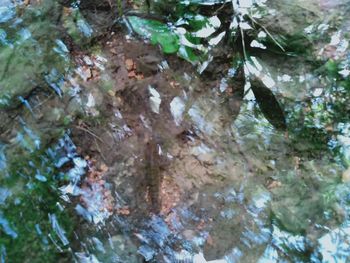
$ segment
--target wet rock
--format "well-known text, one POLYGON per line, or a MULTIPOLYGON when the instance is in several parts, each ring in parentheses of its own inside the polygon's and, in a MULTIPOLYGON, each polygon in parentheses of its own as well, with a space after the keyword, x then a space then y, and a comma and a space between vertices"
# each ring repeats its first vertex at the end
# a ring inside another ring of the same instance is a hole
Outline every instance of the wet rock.
MULTIPOLYGON (((25 50, 19 50, 15 51, 12 47, 6 47, 1 49, 0 56, 0 61, 4 62, 0 64, 0 109, 14 108, 21 104, 20 97, 25 98, 36 86, 32 84, 38 76, 38 72, 40 72, 38 64, 34 64, 29 67, 27 65, 28 59, 20 54, 25 50)), ((31 59, 39 59, 35 57, 31 59)), ((30 55, 30 51, 28 50, 28 51, 30 55)))
POLYGON ((159 56, 149 55, 139 57, 136 61, 136 67, 137 71, 140 71, 145 77, 150 76, 160 70, 158 65, 161 63, 161 59, 159 56))
POLYGON ((262 23, 267 27, 267 29, 276 34, 285 35, 294 35, 302 33, 305 27, 316 20, 321 18, 321 12, 319 7, 317 1, 298 1, 292 2, 285 0, 281 1, 280 0, 276 1, 270 1, 267 5, 269 9, 270 14, 266 16, 262 19, 262 23))

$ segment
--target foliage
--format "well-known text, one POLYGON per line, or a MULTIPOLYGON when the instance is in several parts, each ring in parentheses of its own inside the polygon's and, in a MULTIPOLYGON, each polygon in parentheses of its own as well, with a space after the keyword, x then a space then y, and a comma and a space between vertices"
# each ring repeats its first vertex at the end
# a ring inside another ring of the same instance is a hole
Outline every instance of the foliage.
POLYGON ((152 44, 160 44, 164 53, 176 53, 179 48, 179 40, 177 35, 172 32, 170 28, 166 25, 158 21, 145 19, 134 16, 127 17, 128 18, 134 30, 140 35, 146 38, 149 38, 152 44))
POLYGON ((60 153, 55 153, 54 149, 44 149, 36 147, 34 142, 27 138, 28 143, 21 146, 12 146, 12 150, 7 150, 2 159, 9 160, 3 164, 7 167, 1 171, 0 175, 1 191, 8 191, 9 195, 5 198, 6 202, 0 203, 0 220, 7 223, 0 228, 0 243, 6 252, 6 259, 10 262, 31 262, 35 258, 39 262, 55 262, 62 256, 69 258, 67 243, 74 228, 71 211, 66 209, 62 210, 58 201, 60 199, 58 187, 63 183, 64 174, 58 170, 56 163, 60 153), (22 147, 26 145, 33 145, 27 149, 22 147), (58 247, 62 248, 61 253, 58 247))
MULTIPOLYGON (((251 31, 256 32, 263 30, 273 44, 284 51, 284 49, 265 27, 261 26, 254 18, 249 15, 243 15, 220 1, 213 2, 214 9, 213 13, 217 15, 204 15, 193 12, 199 10, 205 2, 199 1, 190 1, 187 5, 182 3, 174 6, 179 17, 176 17, 177 21, 172 21, 173 24, 172 29, 167 25, 158 21, 134 17, 129 17, 129 20, 136 33, 146 38, 150 39, 151 43, 155 44, 159 43, 165 53, 176 53, 181 57, 194 64, 198 64, 198 70, 201 74, 213 58, 212 59, 211 51, 218 43, 223 42, 224 35, 231 36, 229 42, 233 43, 234 47, 231 51, 232 53, 237 52, 244 65, 251 62, 251 60, 246 49, 248 37, 251 31), (224 10, 225 17, 234 17, 229 23, 223 19, 218 13, 220 9, 224 10), (166 36, 167 42, 164 41, 163 35, 166 36), (252 26, 258 27, 255 30, 252 26)), ((252 87, 254 93, 263 113, 274 127, 284 130, 286 129, 286 123, 283 111, 273 94, 264 84, 261 80, 257 79, 258 76, 253 76, 256 80, 252 87), (273 105, 274 110, 268 111, 264 105, 273 105), (254 84, 259 82, 259 86, 254 84)), ((254 73, 245 71, 245 81, 249 81, 254 73)), ((226 48, 226 44, 222 44, 220 48, 226 48)), ((160 5, 168 5, 168 2, 160 5)), ((232 64, 236 63, 234 60, 232 64)), ((240 69, 234 68, 238 71, 240 69)))

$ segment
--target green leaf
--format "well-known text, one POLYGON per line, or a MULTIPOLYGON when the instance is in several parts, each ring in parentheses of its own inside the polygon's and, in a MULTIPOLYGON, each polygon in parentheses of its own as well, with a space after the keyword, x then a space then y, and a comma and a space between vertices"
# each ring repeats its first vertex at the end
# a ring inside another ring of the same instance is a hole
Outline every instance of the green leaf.
POLYGON ((179 38, 167 25, 155 20, 147 19, 142 18, 134 16, 129 16, 128 19, 134 31, 141 36, 150 40, 152 44, 159 44, 162 48, 163 52, 169 54, 176 53, 179 49, 180 45, 179 44, 179 38))
POLYGON ((207 17, 200 15, 195 15, 189 14, 191 15, 185 15, 186 18, 190 27, 191 27, 192 31, 197 31, 205 27, 209 22, 207 17))
POLYGON ((189 47, 182 45, 179 50, 178 55, 182 58, 186 60, 191 63, 195 63, 199 61, 200 61, 200 57, 197 55, 195 53, 193 49, 189 47))
POLYGON ((271 90, 266 87, 265 86, 262 81, 256 78, 251 84, 251 88, 261 111, 267 120, 277 129, 285 131, 287 128, 284 113, 279 103, 275 97, 271 90))
POLYGON ((193 36, 191 33, 186 32, 185 37, 188 41, 195 45, 200 45, 201 43, 201 38, 193 36))
POLYGON ((156 38, 157 42, 161 45, 163 52, 168 54, 175 53, 178 51, 179 47, 179 41, 177 37, 169 37, 169 35, 165 34, 158 34, 156 38))

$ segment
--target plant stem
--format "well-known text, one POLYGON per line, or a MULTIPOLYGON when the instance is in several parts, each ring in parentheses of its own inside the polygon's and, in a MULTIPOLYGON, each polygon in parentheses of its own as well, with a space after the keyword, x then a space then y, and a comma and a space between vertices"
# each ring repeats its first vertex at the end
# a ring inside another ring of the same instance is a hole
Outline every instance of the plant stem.
POLYGON ((117 0, 117 5, 118 13, 119 17, 123 16, 123 15, 122 0, 117 0))

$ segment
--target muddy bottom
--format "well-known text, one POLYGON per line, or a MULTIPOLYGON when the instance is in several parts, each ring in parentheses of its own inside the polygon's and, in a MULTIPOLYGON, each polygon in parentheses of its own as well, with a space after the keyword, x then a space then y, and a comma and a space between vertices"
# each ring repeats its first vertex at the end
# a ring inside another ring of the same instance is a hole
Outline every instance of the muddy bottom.
MULTIPOLYGON (((82 197, 82 202, 93 217, 101 218, 101 211, 105 212, 102 221, 92 219, 94 223, 108 222, 108 234, 112 239, 124 233, 138 249, 138 253, 148 260, 152 259, 156 262, 175 262, 172 260, 189 260, 204 247, 204 257, 208 260, 219 259, 231 253, 233 248, 241 245, 241 234, 247 226, 258 232, 268 218, 268 211, 259 212, 246 210, 247 202, 242 191, 254 172, 270 168, 244 152, 235 136, 235 127, 231 126, 240 109, 242 101, 231 96, 236 89, 241 91, 243 83, 236 82, 227 93, 220 91, 220 83, 211 79, 218 79, 218 75, 199 76, 190 64, 173 56, 163 56, 157 48, 134 39, 128 39, 118 36, 114 36, 107 40, 104 49, 104 55, 110 60, 105 66, 112 84, 107 91, 98 85, 105 75, 85 82, 82 96, 89 98, 84 110, 92 117, 84 120, 79 118, 72 129, 72 137, 80 155, 88 161, 89 170, 87 177, 82 184, 82 189, 86 192, 82 197), (102 200, 96 198, 97 194, 103 196, 102 200)), ((266 183, 267 175, 254 178, 254 191, 266 183)), ((257 258, 263 251, 258 249, 251 255, 252 260, 257 258)), ((219 66, 225 71, 229 71, 228 66, 219 66)), ((260 194, 269 196, 267 189, 260 194)))
MULTIPOLYGON (((59 202, 53 201, 55 208, 47 207, 42 197, 34 206, 44 213, 39 219, 47 217, 54 234, 47 235, 64 260, 70 257, 78 262, 307 262, 326 262, 338 249, 328 250, 329 244, 338 242, 339 247, 348 242, 348 185, 340 183, 349 181, 349 170, 344 171, 343 159, 347 156, 346 147, 340 143, 349 139, 348 133, 335 131, 340 127, 347 131, 346 117, 342 116, 338 127, 326 118, 334 113, 331 101, 344 95, 344 89, 326 90, 336 84, 334 78, 310 73, 313 65, 305 58, 283 56, 279 53, 256 53, 251 67, 261 68, 259 78, 270 81, 271 87, 259 90, 246 79, 243 65, 235 67, 232 48, 225 40, 212 47, 210 62, 202 73, 198 74, 198 67, 174 55, 164 55, 158 46, 150 44, 125 31, 109 17, 105 18, 110 22, 97 21, 106 34, 94 35, 93 46, 84 51, 74 40, 66 51, 74 63, 65 76, 43 89, 36 87, 24 94, 19 104, 0 112, 0 168, 7 172, 7 160, 3 152, 28 157, 23 165, 11 164, 19 178, 12 190, 0 187, 0 205, 22 186, 29 191, 49 181, 48 188, 57 190, 59 202), (66 209, 74 217, 75 226, 69 242, 58 214, 66 209), (272 118, 276 115, 284 120, 280 124, 272 118)), ((330 53, 345 59, 345 52, 330 44, 318 55, 333 59, 330 53)), ((0 225, 7 235, 15 236, 15 232, 0 210, 0 225)), ((38 225, 32 224, 33 231, 48 244, 38 225)), ((89 10, 78 19, 85 18, 93 24, 94 16, 87 16, 89 10)), ((328 1, 322 1, 322 8, 336 8, 328 1)), ((308 4, 298 6, 308 15, 308 4)), ((5 253, 0 243, 0 262, 5 253)), ((348 254, 340 250, 341 258, 347 258, 348 254)), ((67 17, 73 9, 62 14, 67 17)), ((12 204, 21 204, 17 199, 12 204)))

